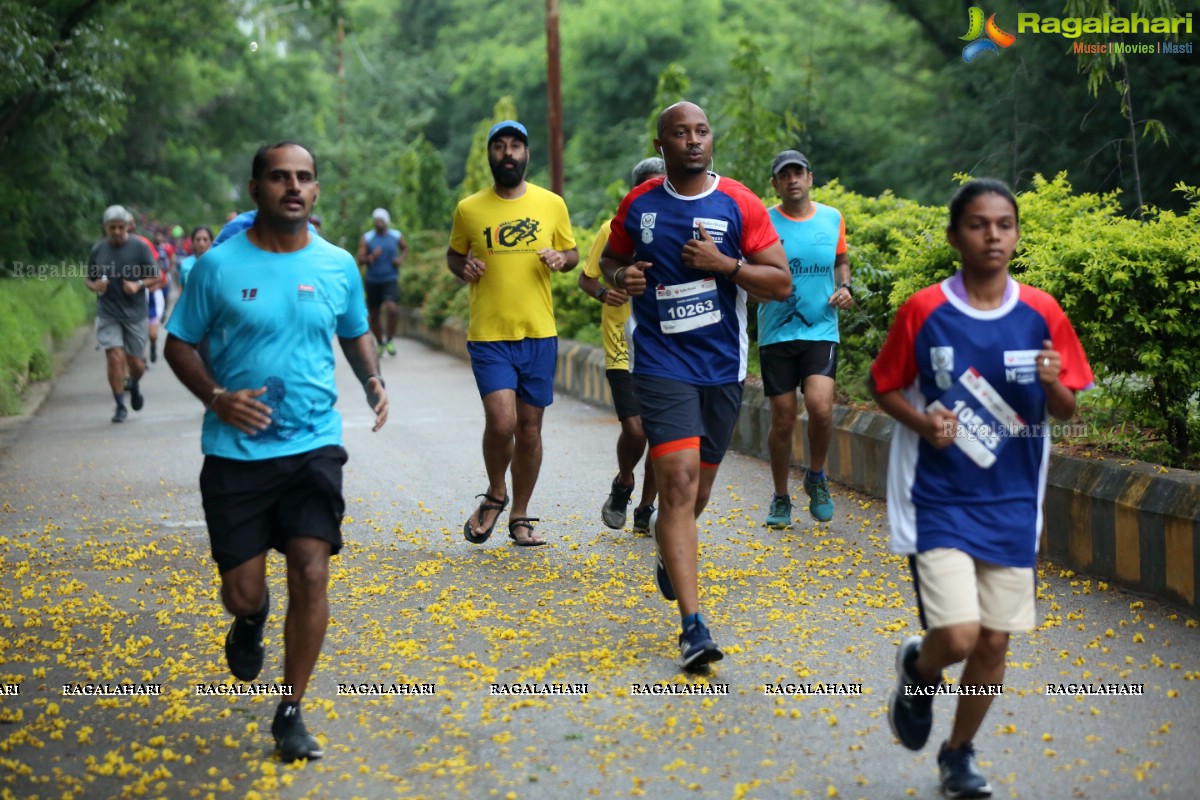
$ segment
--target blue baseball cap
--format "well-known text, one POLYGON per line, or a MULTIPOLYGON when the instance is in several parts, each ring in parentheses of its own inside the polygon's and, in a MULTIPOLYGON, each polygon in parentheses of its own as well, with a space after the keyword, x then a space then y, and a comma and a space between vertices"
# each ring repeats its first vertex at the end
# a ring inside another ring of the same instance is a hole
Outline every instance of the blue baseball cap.
POLYGON ((490 130, 487 139, 487 144, 490 146, 491 141, 498 136, 504 134, 516 136, 521 139, 523 143, 528 144, 528 133, 526 127, 518 121, 512 120, 504 120, 493 125, 490 130))

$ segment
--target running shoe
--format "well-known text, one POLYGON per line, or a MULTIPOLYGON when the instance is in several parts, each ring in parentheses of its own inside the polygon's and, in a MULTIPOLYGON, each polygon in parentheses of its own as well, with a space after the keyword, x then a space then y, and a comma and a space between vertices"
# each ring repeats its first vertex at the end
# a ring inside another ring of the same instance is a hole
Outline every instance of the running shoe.
POLYGON ((622 530, 625 526, 627 515, 627 510, 634 486, 626 487, 620 484, 619 476, 613 479, 610 492, 602 508, 602 520, 607 527, 617 530, 622 530))
POLYGON ((656 527, 657 523, 658 513, 656 509, 651 514, 649 522, 649 532, 655 544, 655 582, 662 596, 669 601, 676 601, 676 595, 671 584, 670 578, 662 559, 658 546, 656 527))
POLYGON ((264 607, 254 616, 235 618, 228 631, 225 641, 225 653, 230 672, 238 679, 244 681, 252 681, 259 675, 264 661, 265 649, 263 643, 265 624, 269 611, 269 592, 264 599, 264 607))
POLYGON ((110 420, 114 423, 121 423, 128 417, 128 411, 125 405, 117 405, 113 416, 110 420))
POLYGON ((388 340, 385 345, 385 349, 388 355, 395 356, 397 351, 393 341, 392 340, 388 340))
POLYGON ((915 675, 915 662, 920 651, 921 637, 913 636, 905 640, 898 648, 895 660, 897 679, 896 686, 889 698, 888 709, 888 719, 891 730, 906 748, 916 751, 925 746, 932 727, 932 706, 935 695, 922 693, 918 690, 930 688, 938 684, 928 685, 915 675))
POLYGON ((804 483, 804 489, 810 499, 809 511, 813 518, 820 522, 827 522, 832 519, 834 512, 834 506, 830 496, 827 479, 823 478, 813 481, 809 481, 807 474, 804 483))
POLYGON ((701 622, 695 622, 679 635, 679 641, 680 652, 679 665, 685 670, 692 670, 709 663, 721 660, 723 656, 722 652, 713 640, 707 627, 701 622))
POLYGON ((949 798, 983 798, 992 796, 992 788, 977 766, 973 744, 969 742, 956 749, 949 749, 944 741, 938 755, 938 762, 942 793, 949 798))
POLYGON ((133 411, 140 411, 144 405, 144 396, 140 391, 139 384, 136 380, 129 383, 130 400, 130 404, 133 411))
POLYGON ((634 512, 632 530, 637 533, 648 534, 650 529, 650 523, 651 517, 655 510, 655 506, 650 505, 640 508, 635 508, 634 512))
POLYGON ((769 527, 774 528, 784 528, 789 527, 792 523, 792 506, 790 496, 786 495, 773 495, 769 512, 764 523, 769 527))
POLYGON ((281 703, 277 710, 272 726, 272 733, 276 742, 276 751, 282 761, 288 763, 302 759, 313 760, 323 756, 324 752, 319 742, 307 729, 302 717, 299 705, 294 703, 281 703))
POLYGON ((150 362, 154 364, 157 360, 157 345, 156 341, 152 340, 150 344, 150 362))

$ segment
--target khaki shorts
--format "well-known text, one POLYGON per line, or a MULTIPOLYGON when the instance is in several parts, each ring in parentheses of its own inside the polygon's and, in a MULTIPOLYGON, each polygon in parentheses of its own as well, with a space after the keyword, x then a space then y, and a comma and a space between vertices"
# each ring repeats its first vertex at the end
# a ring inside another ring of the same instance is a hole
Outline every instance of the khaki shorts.
POLYGON ((95 321, 97 342, 104 351, 112 349, 123 349, 128 356, 144 359, 148 340, 148 318, 132 321, 115 320, 98 316, 95 321))
POLYGON ((1036 627, 1035 580, 1033 568, 1000 566, 978 560, 960 550, 949 548, 937 548, 910 557, 923 624, 929 630, 974 622, 997 632, 1019 633, 1036 627))

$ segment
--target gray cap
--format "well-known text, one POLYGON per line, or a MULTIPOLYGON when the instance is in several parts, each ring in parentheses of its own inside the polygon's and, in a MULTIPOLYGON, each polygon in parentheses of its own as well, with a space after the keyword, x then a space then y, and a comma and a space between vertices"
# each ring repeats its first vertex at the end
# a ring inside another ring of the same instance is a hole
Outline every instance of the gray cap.
POLYGON ((776 176, 782 168, 789 165, 796 165, 802 167, 807 170, 811 170, 807 157, 802 153, 796 150, 788 150, 781 151, 772 162, 771 172, 772 176, 776 176))
POLYGON ((103 216, 103 224, 107 224, 114 221, 128 222, 132 220, 132 216, 122 205, 112 205, 105 209, 103 216))

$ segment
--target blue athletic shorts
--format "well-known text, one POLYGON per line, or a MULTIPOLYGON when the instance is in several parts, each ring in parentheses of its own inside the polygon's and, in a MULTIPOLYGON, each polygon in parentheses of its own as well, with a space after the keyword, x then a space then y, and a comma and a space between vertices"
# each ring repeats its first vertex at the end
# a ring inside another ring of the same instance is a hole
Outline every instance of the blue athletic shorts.
POLYGON ((553 403, 553 389, 557 359, 557 336, 510 341, 468 342, 468 354, 481 398, 498 390, 513 389, 521 401, 532 406, 544 408, 553 403))
POLYGON ((634 374, 634 379, 644 431, 647 437, 652 458, 682 449, 698 447, 702 464, 712 466, 719 464, 727 451, 740 410, 744 384, 736 382, 714 386, 699 386, 664 378, 634 374))

